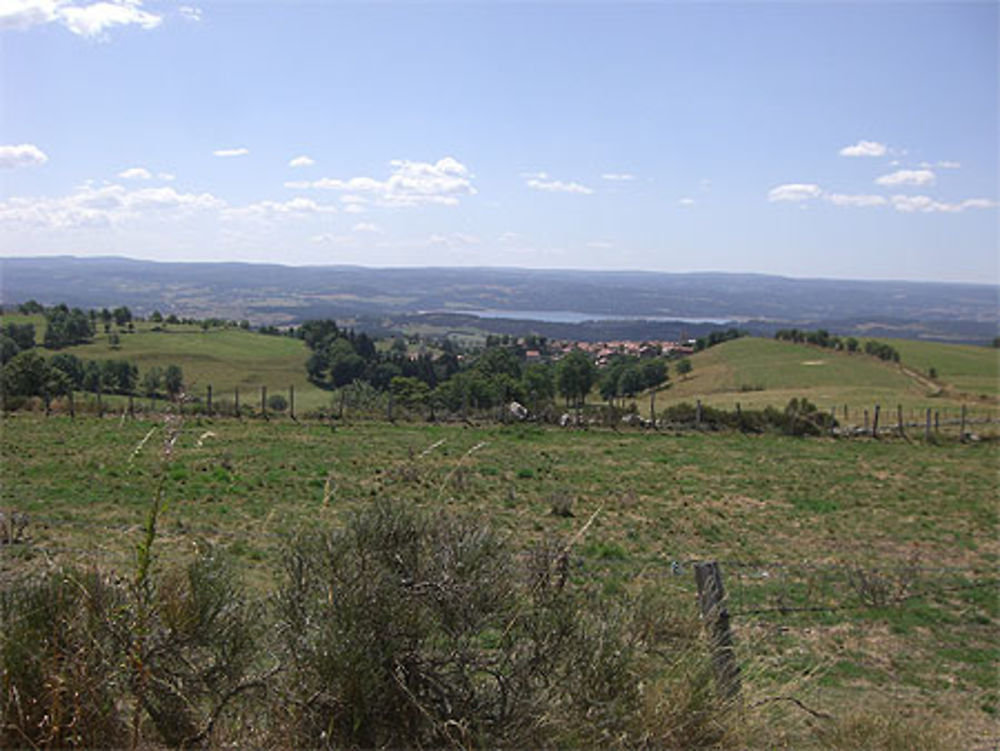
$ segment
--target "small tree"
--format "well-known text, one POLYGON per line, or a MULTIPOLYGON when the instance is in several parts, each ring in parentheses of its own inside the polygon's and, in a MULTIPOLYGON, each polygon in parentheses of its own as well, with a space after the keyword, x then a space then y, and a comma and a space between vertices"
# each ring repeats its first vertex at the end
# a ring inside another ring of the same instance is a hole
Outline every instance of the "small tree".
POLYGON ((692 372, 693 368, 691 361, 687 358, 682 358, 677 364, 677 372, 686 379, 688 375, 692 372))
POLYGON ((183 387, 183 376, 182 369, 174 364, 170 364, 166 369, 164 373, 164 386, 171 399, 175 399, 180 393, 183 387))

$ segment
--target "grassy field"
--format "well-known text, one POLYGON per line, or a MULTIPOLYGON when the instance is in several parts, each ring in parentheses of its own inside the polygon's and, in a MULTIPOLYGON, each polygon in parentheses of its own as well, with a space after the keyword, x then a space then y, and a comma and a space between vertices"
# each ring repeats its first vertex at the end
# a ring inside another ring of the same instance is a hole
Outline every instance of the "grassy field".
POLYGON ((164 556, 181 555, 202 539, 227 548, 253 583, 269 587, 284 534, 299 527, 341 523, 343 512, 388 496, 429 508, 479 514, 525 550, 545 539, 569 540, 593 514, 593 522, 574 547, 573 579, 602 589, 609 598, 642 582, 675 594, 678 607, 694 609, 694 590, 686 561, 711 558, 721 559, 733 597, 738 650, 755 695, 795 688, 796 697, 829 712, 890 697, 901 711, 960 721, 964 748, 995 735, 1000 651, 996 572, 1000 560, 996 476, 998 443, 924 445, 899 441, 844 441, 767 436, 582 432, 524 426, 485 428, 437 426, 339 425, 187 418, 169 461, 161 455, 163 422, 53 418, 19 415, 3 419, 0 443, 3 466, 0 507, 26 510, 32 517, 27 543, 3 548, 4 573, 81 559, 127 571, 154 489, 161 480, 167 504, 158 544, 164 556), (817 612, 739 614, 750 606, 828 602, 812 570, 841 581, 832 604, 842 605, 853 591, 843 572, 910 571, 913 599, 877 607, 817 612), (569 504, 571 516, 553 515, 553 507, 569 504))
POLYGON ((997 387, 997 350, 979 347, 893 340, 893 344, 901 353, 902 365, 883 362, 873 357, 760 338, 744 338, 716 346, 692 356, 693 371, 686 379, 673 375, 674 382, 659 398, 660 403, 667 404, 701 399, 708 405, 732 409, 737 401, 747 408, 759 408, 769 405, 782 407, 793 397, 806 397, 822 409, 837 406, 839 415, 846 404, 859 419, 862 410, 877 403, 890 410, 900 403, 907 412, 928 408, 955 411, 963 402, 984 414, 996 411, 997 387), (937 369, 938 379, 932 382, 925 377, 931 366, 937 369))

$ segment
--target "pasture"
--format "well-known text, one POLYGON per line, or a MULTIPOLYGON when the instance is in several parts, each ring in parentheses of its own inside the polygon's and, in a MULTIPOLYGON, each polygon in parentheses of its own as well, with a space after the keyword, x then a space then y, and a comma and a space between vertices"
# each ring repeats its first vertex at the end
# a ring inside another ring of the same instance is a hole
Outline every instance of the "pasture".
MULTIPOLYGON (((868 572, 912 570, 911 597, 870 607, 809 611, 790 610, 734 617, 737 650, 753 696, 793 689, 798 698, 825 711, 892 705, 894 711, 931 719, 973 744, 995 733, 998 681, 996 565, 1000 560, 996 487, 997 445, 791 438, 768 435, 570 431, 526 425, 485 427, 329 423, 185 418, 169 458, 162 453, 163 422, 54 417, 20 414, 4 418, 0 440, 3 474, 0 507, 28 512, 32 518, 25 542, 2 548, 4 576, 76 559, 128 572, 149 504, 161 482, 165 503, 157 544, 161 558, 184 557, 196 543, 209 542, 228 551, 252 585, 266 591, 274 579, 277 551, 289 531, 341 523, 344 513, 386 496, 432 510, 475 513, 525 551, 546 540, 569 541, 592 516, 594 520, 573 546, 572 580, 599 589, 608 600, 641 584, 652 585, 683 611, 694 613, 694 590, 686 561, 722 560, 737 612, 775 601, 759 576, 807 570, 868 572)), ((820 596, 793 588, 795 603, 809 606, 820 596)), ((791 711, 789 729, 803 720, 791 711)))

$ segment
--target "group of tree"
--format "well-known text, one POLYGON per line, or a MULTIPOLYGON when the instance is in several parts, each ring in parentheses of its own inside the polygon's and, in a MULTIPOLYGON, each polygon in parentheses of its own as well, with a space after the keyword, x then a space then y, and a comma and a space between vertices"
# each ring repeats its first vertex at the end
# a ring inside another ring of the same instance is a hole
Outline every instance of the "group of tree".
POLYGON ((854 353, 860 351, 886 361, 899 362, 900 358, 898 351, 888 344, 868 339, 863 346, 856 337, 843 337, 832 335, 825 329, 809 330, 802 330, 795 328, 778 330, 775 334, 775 339, 854 353))
POLYGON ((701 351, 722 343, 744 337, 749 336, 749 332, 745 330, 734 328, 730 328, 725 330, 716 330, 711 332, 706 336, 700 337, 695 340, 695 351, 701 351))
POLYGON ((641 359, 636 357, 615 356, 604 369, 600 376, 599 387, 602 398, 611 403, 616 397, 631 398, 642 391, 659 386, 668 379, 668 364, 661 358, 641 359))

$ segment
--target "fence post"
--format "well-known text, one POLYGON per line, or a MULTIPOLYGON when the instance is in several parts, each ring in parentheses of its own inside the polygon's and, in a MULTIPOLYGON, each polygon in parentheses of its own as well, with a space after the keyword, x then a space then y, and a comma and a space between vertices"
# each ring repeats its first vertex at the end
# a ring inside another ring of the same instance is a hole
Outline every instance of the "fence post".
POLYGON ((718 562, 697 562, 694 567, 695 580, 697 585, 700 611, 710 638, 713 668, 718 691, 723 698, 730 700, 738 698, 741 688, 740 670, 735 658, 729 615, 725 600, 725 593, 718 562))
POLYGON ((961 409, 960 441, 965 441, 966 431, 966 406, 963 402, 961 409))
POLYGON ((874 410, 873 422, 872 433, 872 437, 877 439, 878 435, 878 429, 880 410, 880 405, 875 403, 874 410))
POLYGON ((267 387, 263 385, 261 387, 261 412, 263 417, 267 420, 266 396, 267 398, 267 387))
POLYGON ((206 407, 208 416, 211 416, 213 411, 212 404, 212 388, 211 384, 207 384, 207 402, 206 407))
POLYGON ((940 428, 940 412, 937 410, 935 410, 934 415, 934 429, 935 433, 938 433, 940 428))
POLYGON ((869 412, 866 407, 864 410, 864 432, 867 434, 869 431, 869 412))
POLYGON ((71 387, 68 393, 69 401, 69 407, 70 415, 71 419, 75 419, 75 412, 74 395, 71 387))
POLYGON ((846 405, 845 403, 843 413, 844 411, 844 424, 846 427, 849 423, 849 409, 847 403, 846 405))
POLYGON ((128 413, 130 418, 134 418, 134 396, 130 393, 128 396, 128 413))
POLYGON ((102 393, 99 385, 96 393, 97 397, 97 405, 98 417, 103 417, 102 393))
POLYGON ((289 404, 290 416, 292 420, 295 420, 295 416, 294 385, 289 385, 289 404))
POLYGON ((931 409, 927 407, 926 412, 925 437, 926 440, 930 441, 931 431, 931 409))
POLYGON ((741 431, 744 429, 743 419, 740 402, 736 402, 736 413, 738 426, 741 431))
POLYGON ((699 398, 696 403, 696 427, 700 428, 702 420, 702 404, 699 398))
POLYGON ((831 407, 831 425, 830 429, 831 435, 836 435, 836 407, 835 405, 831 407))
POLYGON ((897 406, 897 425, 899 434, 901 437, 905 437, 903 417, 903 411, 902 407, 899 403, 897 406))

